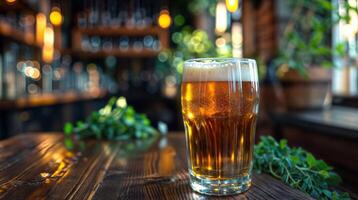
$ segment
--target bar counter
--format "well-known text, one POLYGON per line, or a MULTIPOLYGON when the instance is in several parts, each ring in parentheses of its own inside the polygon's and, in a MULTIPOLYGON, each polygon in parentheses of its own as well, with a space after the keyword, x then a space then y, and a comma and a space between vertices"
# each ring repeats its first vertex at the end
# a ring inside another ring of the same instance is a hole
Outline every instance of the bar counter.
MULTIPOLYGON (((207 199, 208 197, 192 191, 189 185, 189 179, 187 169, 185 142, 184 133, 170 133, 166 136, 144 141, 120 142, 96 141, 98 140, 75 141, 64 138, 61 133, 26 133, 0 142, 0 199, 133 199, 207 199)), ((253 174, 253 184, 249 191, 240 195, 223 197, 225 199, 312 199, 300 191, 291 188, 280 181, 264 174, 253 174)))

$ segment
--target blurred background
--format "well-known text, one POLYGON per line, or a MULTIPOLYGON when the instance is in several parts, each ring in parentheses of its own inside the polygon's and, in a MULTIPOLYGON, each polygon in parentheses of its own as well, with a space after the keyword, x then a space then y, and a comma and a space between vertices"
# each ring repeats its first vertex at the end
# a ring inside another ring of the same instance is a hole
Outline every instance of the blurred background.
POLYGON ((65 122, 82 120, 93 111, 102 107, 111 96, 124 96, 136 110, 147 114, 155 127, 160 122, 166 123, 170 131, 183 131, 180 103, 180 86, 184 60, 199 57, 244 57, 256 59, 259 69, 261 101, 257 135, 268 134, 278 138, 287 138, 290 144, 303 147, 335 166, 344 179, 345 186, 357 191, 358 177, 358 0, 171 0, 0 0, 0 139, 28 132, 61 131, 65 122))

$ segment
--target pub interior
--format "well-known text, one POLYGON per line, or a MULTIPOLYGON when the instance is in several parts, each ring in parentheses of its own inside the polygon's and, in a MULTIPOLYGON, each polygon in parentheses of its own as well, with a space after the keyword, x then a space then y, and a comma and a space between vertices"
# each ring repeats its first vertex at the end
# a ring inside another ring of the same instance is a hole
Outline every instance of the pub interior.
MULTIPOLYGON (((260 100, 255 141, 259 142, 260 136, 269 135, 277 139, 286 138, 290 146, 301 147, 331 165, 342 178, 342 188, 350 193, 352 199, 358 191, 358 0, 169 0, 0 0, 0 143, 19 135, 48 133, 62 135, 67 122, 83 121, 104 106, 113 97, 125 97, 124 103, 132 106, 136 112, 145 114, 154 128, 169 134, 185 134, 181 106, 181 89, 184 61, 193 58, 218 57, 251 58, 257 61, 260 90, 260 100)), ((2 159, 0 146, 0 164, 2 159)))

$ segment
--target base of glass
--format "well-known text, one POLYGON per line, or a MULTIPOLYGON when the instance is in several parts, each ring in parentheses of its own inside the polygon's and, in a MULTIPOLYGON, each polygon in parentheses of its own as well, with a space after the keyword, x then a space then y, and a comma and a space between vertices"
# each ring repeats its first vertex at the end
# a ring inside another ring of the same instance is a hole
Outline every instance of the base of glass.
POLYGON ((242 176, 238 178, 226 180, 211 180, 195 177, 191 172, 190 175, 190 184, 193 190, 200 193, 208 195, 220 196, 233 195, 242 193, 248 190, 251 185, 251 177, 250 175, 244 176, 242 176))

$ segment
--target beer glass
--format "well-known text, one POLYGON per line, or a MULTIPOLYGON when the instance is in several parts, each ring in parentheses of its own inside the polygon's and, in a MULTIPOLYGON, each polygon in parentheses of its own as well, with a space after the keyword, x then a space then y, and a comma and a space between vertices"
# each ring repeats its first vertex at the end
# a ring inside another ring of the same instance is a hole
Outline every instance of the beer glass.
POLYGON ((185 129, 190 180, 191 188, 200 193, 212 195, 230 195, 244 192, 250 187, 251 183, 252 159, 256 121, 258 111, 259 93, 258 76, 256 62, 251 59, 223 58, 199 58, 185 61, 183 73, 181 98, 183 118, 185 129))

